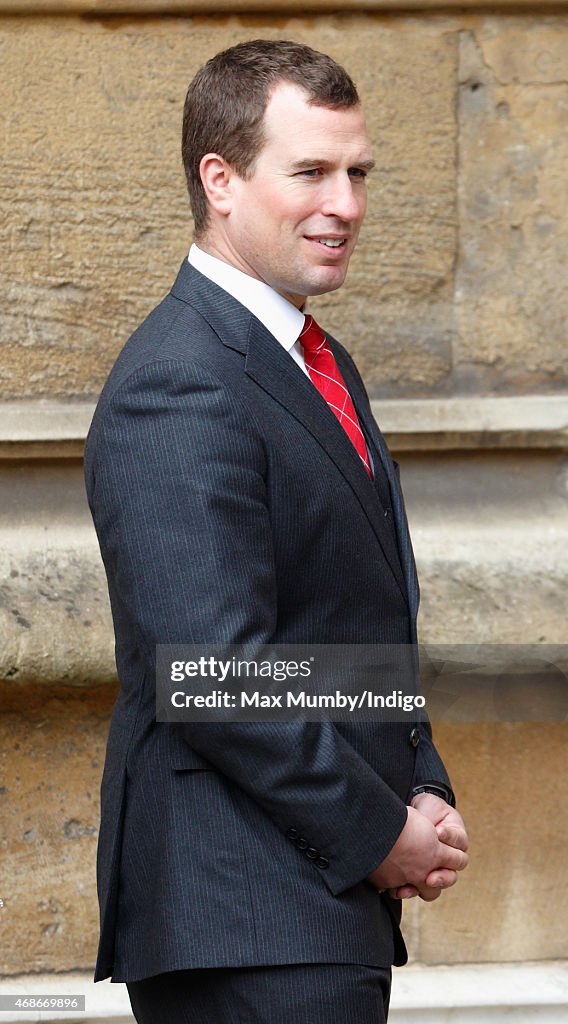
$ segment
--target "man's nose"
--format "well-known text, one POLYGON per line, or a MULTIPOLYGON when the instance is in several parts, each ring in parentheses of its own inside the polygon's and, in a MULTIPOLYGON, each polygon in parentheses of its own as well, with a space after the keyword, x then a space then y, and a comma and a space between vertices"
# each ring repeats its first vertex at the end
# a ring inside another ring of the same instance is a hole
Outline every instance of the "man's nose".
POLYGON ((351 178, 347 175, 341 175, 331 180, 322 207, 322 213, 327 216, 333 216, 345 222, 352 222, 361 217, 365 209, 364 199, 356 194, 351 178))

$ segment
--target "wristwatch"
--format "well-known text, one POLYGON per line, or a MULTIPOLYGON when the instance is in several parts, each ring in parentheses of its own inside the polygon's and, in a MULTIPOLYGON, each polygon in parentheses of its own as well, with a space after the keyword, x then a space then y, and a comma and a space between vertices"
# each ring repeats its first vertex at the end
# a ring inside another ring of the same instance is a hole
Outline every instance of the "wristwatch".
POLYGON ((451 788, 442 783, 428 781, 413 788, 410 795, 410 801, 415 796, 421 793, 431 793, 441 798, 453 808, 456 806, 455 796, 451 788))

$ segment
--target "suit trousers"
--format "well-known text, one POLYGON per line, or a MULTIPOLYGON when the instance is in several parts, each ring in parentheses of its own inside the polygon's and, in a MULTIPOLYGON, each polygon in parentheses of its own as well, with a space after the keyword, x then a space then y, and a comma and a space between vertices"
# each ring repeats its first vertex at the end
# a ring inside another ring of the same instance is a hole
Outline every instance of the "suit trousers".
POLYGON ((310 964, 241 968, 211 968, 170 972, 127 984, 132 1008, 138 1024, 289 1024, 291 1019, 307 1024, 385 1024, 388 1014, 391 978, 391 969, 339 963, 327 964, 310 964))

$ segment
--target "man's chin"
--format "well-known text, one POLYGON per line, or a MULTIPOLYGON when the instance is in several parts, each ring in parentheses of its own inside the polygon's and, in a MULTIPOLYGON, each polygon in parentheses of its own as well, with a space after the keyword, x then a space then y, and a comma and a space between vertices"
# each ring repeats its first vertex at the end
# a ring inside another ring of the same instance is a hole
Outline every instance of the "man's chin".
POLYGON ((314 296, 334 291, 340 288, 344 283, 347 271, 347 268, 330 267, 321 269, 323 270, 314 275, 310 283, 310 290, 307 294, 314 296))
POLYGON ((347 268, 330 267, 320 268, 301 279, 283 286, 275 282, 272 287, 300 309, 308 297, 329 293, 340 288, 344 282, 347 268))

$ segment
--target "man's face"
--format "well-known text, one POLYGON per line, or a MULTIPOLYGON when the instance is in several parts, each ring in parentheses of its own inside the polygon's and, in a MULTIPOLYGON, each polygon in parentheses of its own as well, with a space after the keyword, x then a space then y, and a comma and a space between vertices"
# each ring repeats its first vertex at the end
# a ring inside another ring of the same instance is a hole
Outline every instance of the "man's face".
POLYGON ((299 307, 307 296, 334 291, 343 283, 366 209, 366 175, 373 163, 362 110, 359 106, 338 110, 308 104, 304 90, 288 82, 281 82, 273 89, 264 118, 265 143, 256 160, 252 175, 246 181, 232 173, 230 210, 212 239, 217 254, 246 273, 265 282, 299 307))

